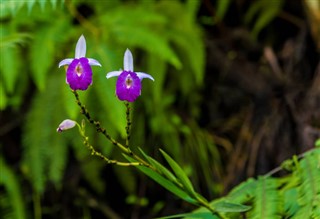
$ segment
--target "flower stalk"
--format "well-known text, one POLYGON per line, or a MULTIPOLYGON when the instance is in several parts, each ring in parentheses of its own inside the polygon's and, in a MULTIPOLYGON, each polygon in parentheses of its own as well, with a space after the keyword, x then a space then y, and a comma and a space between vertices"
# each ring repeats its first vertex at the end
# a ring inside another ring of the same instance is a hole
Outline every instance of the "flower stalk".
POLYGON ((94 125, 98 133, 102 133, 113 145, 117 147, 125 154, 133 158, 140 163, 139 165, 148 167, 154 170, 155 170, 150 164, 140 157, 134 153, 127 147, 118 142, 109 135, 105 128, 102 127, 99 121, 97 121, 93 120, 89 112, 86 108, 81 102, 78 94, 76 90, 72 90, 73 93, 76 99, 76 101, 78 105, 81 109, 81 114, 83 114, 89 122, 90 124, 94 125))
POLYGON ((134 71, 133 62, 133 57, 129 48, 125 51, 123 63, 124 70, 110 72, 106 75, 107 79, 114 77, 118 77, 116 84, 116 95, 120 101, 124 101, 126 109, 126 128, 125 126, 126 135, 125 144, 122 144, 110 136, 106 129, 101 125, 99 121, 94 120, 85 106, 80 100, 77 90, 87 90, 92 83, 92 71, 91 66, 102 66, 97 60, 86 57, 86 42, 84 36, 81 35, 76 45, 75 54, 75 58, 70 58, 64 59, 59 63, 59 67, 63 66, 67 66, 66 71, 66 81, 75 97, 77 105, 80 107, 82 113, 90 124, 94 126, 97 132, 103 135, 116 147, 120 150, 129 162, 121 162, 117 160, 113 160, 108 158, 94 148, 89 142, 89 138, 85 133, 85 126, 84 119, 81 125, 74 121, 67 119, 62 122, 57 129, 58 133, 72 128, 77 125, 84 144, 93 156, 97 156, 103 160, 108 164, 112 164, 120 166, 137 166, 143 171, 139 166, 143 166, 152 171, 145 172, 149 176, 159 182, 163 186, 171 191, 175 189, 184 191, 183 195, 187 195, 188 199, 182 198, 194 204, 203 207, 221 218, 225 218, 224 215, 216 211, 205 198, 195 192, 187 176, 181 168, 174 160, 166 158, 174 172, 174 174, 167 169, 152 158, 148 156, 141 151, 143 158, 130 149, 131 125, 132 125, 131 116, 131 111, 130 102, 134 102, 141 94, 142 86, 142 79, 147 78, 154 81, 153 77, 147 73, 134 71), (168 181, 172 183, 171 185, 168 181))
MULTIPOLYGON (((81 113, 85 116, 89 123, 95 126, 97 132, 102 133, 112 144, 120 149, 123 153, 137 161, 138 162, 120 162, 115 160, 111 160, 107 158, 99 152, 97 152, 89 142, 87 136, 85 136, 84 131, 80 131, 81 134, 84 140, 84 143, 91 152, 91 154, 97 156, 101 158, 109 164, 113 164, 121 166, 144 166, 159 174, 167 179, 171 181, 170 179, 165 176, 162 172, 152 165, 133 152, 127 147, 129 139, 128 137, 130 133, 129 132, 131 123, 130 116, 130 107, 128 102, 125 102, 126 108, 127 128, 126 126, 127 134, 127 142, 125 146, 113 139, 108 133, 105 128, 102 127, 99 121, 95 121, 91 116, 89 112, 86 108, 81 102, 77 91, 73 90, 72 91, 75 97, 78 105, 81 109, 81 113)), ((207 200, 203 199, 198 196, 194 196, 193 194, 188 194, 197 200, 199 206, 201 206, 207 209, 214 214, 218 214, 220 218, 226 218, 211 207, 207 200)), ((172 182, 182 189, 185 190, 184 186, 177 182, 172 182)))
POLYGON ((126 147, 129 148, 130 133, 131 123, 130 116, 130 112, 131 110, 128 102, 125 102, 126 112, 126 122, 127 124, 125 130, 126 128, 126 147))

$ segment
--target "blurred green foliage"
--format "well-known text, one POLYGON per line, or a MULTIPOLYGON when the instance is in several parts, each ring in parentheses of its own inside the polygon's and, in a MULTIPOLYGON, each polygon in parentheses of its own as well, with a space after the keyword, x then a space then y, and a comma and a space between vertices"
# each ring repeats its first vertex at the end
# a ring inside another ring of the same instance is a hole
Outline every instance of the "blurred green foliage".
MULTIPOLYGON (((105 76, 107 72, 121 68, 124 51, 129 48, 135 56, 135 70, 150 73, 155 79, 155 84, 144 80, 142 94, 134 105, 134 111, 131 144, 140 147, 158 160, 162 160, 158 148, 164 148, 184 169, 197 191, 204 187, 212 197, 220 192, 223 186, 218 183, 223 169, 218 150, 210 133, 199 127, 197 121, 200 117, 200 103, 205 102, 199 92, 204 84, 205 50, 203 32, 195 19, 201 2, 194 0, 178 1, 170 0, 102 1, 68 0, 64 1, 54 0, 13 1, 5 0, 0 3, 1 8, 0 83, 0 110, 23 114, 22 141, 22 158, 19 166, 12 167, 6 163, 5 159, 0 155, 1 174, 0 183, 5 189, 0 195, 0 207, 5 218, 26 218, 26 215, 40 216, 40 198, 52 183, 57 191, 63 187, 64 174, 71 154, 80 167, 84 178, 94 191, 101 194, 108 190, 110 181, 101 176, 105 167, 103 162, 91 157, 74 130, 58 136, 56 129, 59 123, 66 118, 81 121, 79 109, 69 88, 65 81, 65 70, 57 67, 60 60, 74 57, 74 49, 77 40, 82 33, 87 39, 87 55, 100 61, 102 68, 93 67, 93 85, 85 92, 80 93, 81 99, 93 115, 107 128, 109 133, 116 138, 121 139, 125 136, 125 108, 115 95, 115 79, 106 80, 105 76), (23 181, 33 188, 33 197, 23 196, 27 186, 22 187, 23 181), (28 212, 25 205, 34 205, 34 212, 28 212)), ((279 13, 284 1, 280 0, 271 4, 264 0, 259 0, 249 7, 244 22, 253 26, 252 35, 257 37, 261 30, 279 13)), ((113 170, 127 196, 127 203, 134 203, 141 176, 128 168, 121 168, 114 166, 113 170)), ((272 192, 279 188, 281 180, 268 179, 268 188, 263 188, 264 178, 254 181, 256 190, 250 198, 242 192, 238 202, 246 205, 249 201, 254 207, 253 214, 259 213, 261 205, 263 193, 272 192)), ((114 151, 111 144, 107 142, 93 130, 87 129, 93 144, 106 155, 117 157, 122 156, 114 151)), ((216 1, 217 11, 213 23, 223 19, 231 1, 216 1)), ((309 167, 301 165, 301 173, 297 177, 300 183, 303 179, 308 183, 316 182, 305 174, 309 167)), ((306 191, 307 185, 287 195, 305 194, 310 201, 316 193, 310 194, 306 191)), ((295 206, 292 202, 288 208, 292 215, 298 213, 304 205, 295 206)), ((161 199, 153 207, 162 206, 161 199)), ((142 205, 147 205, 149 200, 144 200, 142 205)), ((244 184, 249 185, 250 180, 244 184)))
MULTIPOLYGON (((122 68, 123 52, 129 47, 135 57, 135 70, 149 73, 155 78, 156 83, 143 82, 142 96, 135 102, 134 109, 132 135, 132 145, 143 146, 145 151, 152 154, 159 154, 158 150, 160 146, 170 153, 179 163, 186 164, 189 175, 197 173, 205 177, 205 182, 212 192, 215 193, 213 174, 219 174, 219 155, 209 134, 199 128, 195 121, 199 116, 199 104, 200 98, 198 91, 203 83, 205 54, 202 32, 195 20, 200 2, 191 0, 183 2, 177 1, 102 1, 96 4, 85 1, 34 1, 1 1, 1 30, 1 110, 14 110, 18 112, 27 109, 22 130, 22 160, 20 169, 23 178, 27 179, 36 194, 41 196, 46 190, 48 183, 52 183, 57 189, 61 188, 65 169, 71 149, 80 165, 85 178, 96 192, 102 192, 108 187, 108 183, 100 174, 104 166, 94 160, 88 160, 90 154, 73 131, 59 136, 55 130, 58 124, 65 118, 81 120, 79 109, 65 81, 65 69, 58 69, 58 64, 61 59, 74 57, 75 42, 82 33, 87 40, 87 55, 100 61, 102 68, 93 67, 93 85, 85 92, 81 92, 80 97, 90 111, 108 130, 112 135, 121 139, 125 134, 125 107, 114 95, 115 83, 114 79, 106 80, 105 76, 108 71, 122 68), (202 168, 196 171, 193 167, 201 158, 202 168), (184 108, 185 121, 176 107, 184 108), (190 154, 190 150, 201 152, 190 154), (202 150, 195 150, 196 146, 202 150)), ((137 183, 139 175, 129 169, 120 169, 115 166, 114 170, 123 188, 129 196, 137 193, 137 183)), ((120 156, 112 150, 111 145, 91 130, 90 138, 105 155, 120 156)), ((194 177, 193 181, 201 180, 194 177)))

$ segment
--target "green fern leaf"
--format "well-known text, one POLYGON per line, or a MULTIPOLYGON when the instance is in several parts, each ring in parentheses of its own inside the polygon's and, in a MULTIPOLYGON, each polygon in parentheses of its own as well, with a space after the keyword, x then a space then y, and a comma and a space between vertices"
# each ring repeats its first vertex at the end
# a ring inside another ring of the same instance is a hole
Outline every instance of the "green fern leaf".
POLYGON ((38 93, 33 100, 32 106, 27 116, 23 134, 24 154, 24 165, 28 171, 28 174, 35 190, 41 193, 44 189, 46 181, 49 179, 58 184, 62 176, 62 175, 66 161, 67 149, 66 139, 58 135, 56 131, 57 127, 64 118, 65 114, 61 105, 60 93, 56 92, 60 86, 65 85, 64 80, 57 74, 52 74, 50 77, 50 82, 47 87, 46 92, 38 93))
MULTIPOLYGON (((10 15, 11 15, 15 16, 18 10, 20 10, 23 6, 27 5, 29 13, 36 4, 37 3, 39 3, 42 9, 44 9, 47 2, 49 2, 49 0, 7 0, 2 0, 0 4, 0 7, 1 13, 0 17, 4 17, 10 15)), ((52 4, 53 8, 55 8, 57 4, 57 0, 50 0, 51 4, 52 4)))
POLYGON ((159 34, 149 29, 144 27, 138 27, 138 29, 135 25, 129 26, 117 26, 112 29, 115 38, 122 44, 134 47, 138 47, 142 48, 151 53, 158 55, 160 58, 165 60, 171 64, 178 69, 179 69, 183 66, 174 51, 169 45, 169 41, 159 34))
POLYGON ((1 12, 0 17, 5 17, 11 15, 15 15, 16 13, 27 1, 18 1, 6 0, 2 0, 0 4, 0 10, 1 12))
POLYGON ((0 81, 0 110, 4 110, 6 108, 7 104, 7 96, 4 89, 4 86, 1 79, 0 81))
POLYGON ((3 83, 5 87, 5 89, 10 95, 14 91, 15 85, 19 75, 19 68, 21 64, 20 58, 18 54, 17 48, 13 48, 5 47, 7 48, 3 48, 0 50, 1 62, 1 66, 0 68, 2 73, 1 80, 3 80, 3 83))
POLYGON ((258 219, 281 218, 280 213, 279 215, 280 198, 277 189, 277 180, 272 178, 259 177, 257 183, 254 200, 253 203, 253 209, 248 213, 250 218, 254 219, 258 219))
POLYGON ((281 9, 283 5, 284 1, 282 0, 273 1, 265 0, 260 0, 253 3, 246 14, 245 18, 245 22, 249 22, 253 20, 255 16, 255 15, 259 15, 254 24, 254 26, 252 32, 254 37, 258 37, 257 36, 262 29, 267 25, 277 16, 281 9))
MULTIPOLYGON (((69 23, 68 23, 61 19, 57 19, 47 23, 46 26, 40 27, 35 34, 33 42, 30 47, 31 51, 31 74, 35 83, 40 91, 43 91, 45 88, 45 84, 47 80, 47 76, 50 74, 49 70, 52 65, 56 66, 59 64, 54 62, 55 58, 54 56, 57 51, 59 51, 60 44, 57 43, 57 40, 60 35, 67 35, 69 32, 69 23)), ((74 51, 74 46, 71 51, 74 51)))
POLYGON ((300 167, 296 174, 299 174, 301 182, 301 184, 298 188, 299 195, 298 202, 300 206, 299 211, 295 214, 293 218, 316 218, 320 217, 319 213, 320 199, 320 168, 319 164, 320 160, 320 149, 316 149, 309 154, 304 157, 300 162, 300 167))
POLYGON ((252 178, 251 178, 246 181, 242 183, 236 187, 228 194, 227 199, 228 200, 232 200, 233 202, 240 203, 246 203, 252 200, 257 189, 258 183, 258 181, 252 178))
POLYGON ((21 44, 21 45, 25 44, 27 40, 31 38, 31 35, 27 33, 12 33, 7 35, 3 35, 5 31, 4 32, 4 27, 2 27, 0 28, 1 40, 0 49, 6 48, 7 47, 12 48, 16 46, 17 44, 21 44))
MULTIPOLYGON (((9 198, 5 200, 10 203, 4 203, 11 209, 8 209, 8 214, 1 212, 1 216, 5 217, 6 218, 25 219, 26 217, 26 212, 22 194, 20 188, 21 190, 21 187, 17 178, 14 172, 4 161, 2 157, 0 157, 0 168, 1 172, 0 177, 0 185, 3 186, 6 192, 5 196, 9 198)), ((1 201, 0 204, 2 210, 4 206, 3 205, 1 201)))
POLYGON ((203 81, 204 73, 204 67, 205 53, 204 48, 203 41, 200 36, 200 32, 195 26, 191 28, 177 29, 168 32, 169 37, 172 42, 179 46, 179 52, 184 55, 180 58, 182 63, 186 63, 184 67, 189 67, 194 75, 195 81, 197 85, 201 85, 203 81))

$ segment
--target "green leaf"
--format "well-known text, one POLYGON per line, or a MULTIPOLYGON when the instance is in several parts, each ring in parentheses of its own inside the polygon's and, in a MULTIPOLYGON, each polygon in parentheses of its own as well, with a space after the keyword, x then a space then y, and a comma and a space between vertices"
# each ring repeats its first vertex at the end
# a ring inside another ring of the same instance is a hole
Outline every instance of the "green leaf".
POLYGON ((175 218, 196 219, 219 219, 221 218, 216 215, 214 215, 210 212, 199 212, 195 213, 190 213, 180 214, 168 216, 160 217, 156 219, 168 219, 175 218))
POLYGON ((174 51, 170 46, 168 40, 161 36, 157 33, 146 28, 142 27, 138 28, 134 25, 130 26, 117 26, 112 29, 114 36, 120 43, 125 45, 138 47, 142 48, 151 53, 156 54, 160 58, 167 61, 171 64, 178 69, 181 69, 182 64, 174 51))
POLYGON ((215 22, 217 22, 223 20, 224 17, 226 13, 228 8, 229 8, 231 1, 232 0, 225 0, 221 1, 217 1, 216 4, 217 9, 216 10, 215 22))
POLYGON ((320 139, 317 139, 315 143, 315 145, 316 147, 320 148, 320 139))
MULTIPOLYGON (((186 192, 182 190, 172 182, 171 182, 162 176, 158 173, 154 171, 147 167, 143 166, 136 166, 136 168, 137 168, 152 179, 166 189, 182 199, 192 204, 197 204, 198 202, 187 194, 186 192)), ((124 154, 123 154, 125 158, 131 162, 136 162, 135 160, 131 158, 124 154)))
POLYGON ((46 92, 37 93, 33 99, 30 110, 27 115, 23 130, 23 147, 24 151, 23 156, 23 163, 26 174, 32 183, 33 188, 40 193, 44 192, 45 184, 48 179, 52 180, 58 187, 64 171, 66 163, 67 149, 67 143, 65 138, 55 131, 57 127, 65 117, 62 115, 66 115, 61 106, 60 92, 55 92, 64 84, 64 80, 61 80, 58 74, 50 74, 50 84, 49 82, 46 92))
POLYGON ((160 149, 160 151, 163 155, 164 157, 167 161, 170 166, 175 173, 176 177, 178 178, 185 188, 189 193, 194 195, 196 194, 193 187, 191 182, 188 177, 180 166, 170 157, 167 153, 160 149))
POLYGON ((0 81, 0 110, 4 110, 6 108, 7 104, 7 98, 4 88, 4 86, 1 79, 0 81))
POLYGON ((253 20, 256 14, 258 17, 255 21, 254 26, 252 32, 255 38, 257 36, 261 30, 269 24, 279 13, 285 1, 281 0, 274 1, 264 0, 260 0, 253 3, 247 12, 245 16, 245 22, 249 22, 253 20))
MULTIPOLYGON (((25 219, 26 217, 26 212, 23 197, 23 195, 21 191, 21 186, 18 179, 15 174, 13 170, 5 163, 1 155, 0 160, 0 168, 1 172, 0 177, 0 184, 5 190, 9 198, 9 205, 12 211, 12 218, 21 219, 25 219)), ((2 214, 3 217, 3 211, 1 214, 2 214)))
POLYGON ((252 178, 251 178, 246 181, 240 184, 234 188, 233 189, 228 195, 228 199, 238 203, 244 203, 249 201, 254 197, 256 189, 258 185, 256 180, 252 178))
MULTIPOLYGON (((94 94, 98 99, 98 100, 101 104, 103 113, 105 113, 108 119, 108 123, 112 123, 108 126, 115 128, 122 137, 125 137, 126 135, 125 129, 126 125, 125 112, 125 107, 122 101, 119 101, 115 94, 115 83, 113 78, 109 80, 106 79, 104 74, 102 72, 98 72, 95 77, 96 80, 93 82, 95 85, 93 88, 95 93, 94 94)), ((98 101, 95 99, 91 99, 91 101, 98 101)))
POLYGON ((311 215, 315 213, 315 209, 319 208, 320 200, 320 186, 319 188, 320 182, 320 149, 318 148, 306 154, 304 158, 300 162, 300 167, 295 174, 299 174, 300 178, 301 185, 298 189, 299 195, 298 201, 300 208, 294 218, 312 218, 311 215))
POLYGON ((25 4, 25 1, 22 0, 22 1, 3 0, 2 0, 0 4, 0 8, 1 14, 0 12, 0 17, 5 17, 9 15, 15 15, 18 10, 25 4))
MULTIPOLYGON (((35 33, 33 41, 30 47, 31 52, 30 56, 31 70, 31 75, 37 87, 40 91, 44 91, 46 87, 47 78, 50 73, 50 68, 54 65, 58 70, 58 63, 60 62, 55 59, 55 55, 60 49, 61 45, 57 43, 58 39, 62 38, 66 40, 64 37, 70 35, 70 28, 69 23, 62 19, 54 19, 50 22, 47 22, 44 26, 39 25, 37 30, 35 33), (63 37, 60 36, 63 35, 63 37)), ((75 42, 70 48, 74 57, 74 52, 75 42)), ((66 72, 61 69, 61 72, 66 72)))
MULTIPOLYGON (((70 119, 75 120, 80 113, 80 108, 76 102, 75 96, 74 95, 71 91, 70 87, 65 82, 64 86, 62 86, 60 91, 61 93, 61 98, 63 102, 62 106, 63 106, 67 113, 67 117, 70 119)), ((84 92, 78 92, 81 102, 85 102, 87 98, 88 94, 87 92, 83 93, 84 92)), ((65 80, 65 75, 61 76, 61 80, 65 80)), ((60 74, 60 72, 57 73, 60 74)))
MULTIPOLYGON (((21 44, 22 45, 26 43, 29 38, 30 40, 31 36, 31 35, 27 33, 12 33, 9 35, 1 36, 1 40, 0 49, 2 49, 6 47, 11 47, 9 48, 15 47, 17 44, 21 44)), ((3 28, 0 28, 1 33, 3 30, 3 28)))
POLYGON ((218 202, 214 204, 213 205, 214 209, 218 212, 244 212, 250 210, 251 208, 252 207, 240 204, 232 203, 233 202, 221 201, 223 202, 218 202))
POLYGON ((165 167, 157 161, 151 157, 145 154, 143 150, 139 147, 139 149, 143 156, 148 160, 150 164, 156 168, 161 173, 169 180, 172 182, 177 182, 177 180, 175 176, 165 167))
POLYGON ((54 56, 55 47, 54 43, 53 34, 54 34, 50 28, 44 28, 38 30, 31 45, 31 73, 34 81, 40 91, 44 91, 46 86, 47 76, 49 73, 49 69, 53 63, 54 59, 53 54, 54 56))
POLYGON ((276 218, 280 218, 279 213, 281 211, 281 207, 280 196, 277 190, 277 180, 272 178, 260 177, 259 178, 257 183, 253 205, 253 207, 251 211, 249 211, 249 216, 252 218, 263 219, 276 218))
POLYGON ((184 63, 183 70, 190 69, 194 75, 194 80, 197 85, 202 85, 204 76, 205 57, 205 53, 203 40, 200 36, 200 30, 193 27, 193 30, 187 29, 175 29, 167 32, 169 37, 175 44, 179 46, 180 53, 183 54, 180 59, 184 63))
POLYGON ((6 48, 1 48, 0 53, 1 58, 1 63, 2 63, 0 68, 2 72, 2 76, 1 78, 3 81, 7 93, 13 93, 15 86, 17 80, 19 75, 19 67, 21 64, 20 57, 18 54, 17 48, 13 48, 5 47, 6 48))

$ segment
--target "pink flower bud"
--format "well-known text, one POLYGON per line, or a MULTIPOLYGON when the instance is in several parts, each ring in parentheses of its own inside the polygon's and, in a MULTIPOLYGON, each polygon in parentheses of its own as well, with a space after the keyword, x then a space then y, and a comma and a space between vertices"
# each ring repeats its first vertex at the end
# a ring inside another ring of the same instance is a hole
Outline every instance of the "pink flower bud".
POLYGON ((61 123, 60 124, 58 128, 57 127, 57 132, 61 132, 65 130, 73 128, 76 124, 76 122, 72 120, 68 119, 65 120, 61 123))

